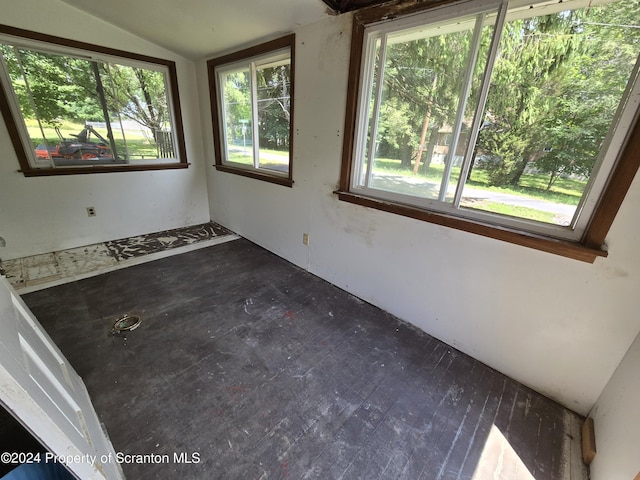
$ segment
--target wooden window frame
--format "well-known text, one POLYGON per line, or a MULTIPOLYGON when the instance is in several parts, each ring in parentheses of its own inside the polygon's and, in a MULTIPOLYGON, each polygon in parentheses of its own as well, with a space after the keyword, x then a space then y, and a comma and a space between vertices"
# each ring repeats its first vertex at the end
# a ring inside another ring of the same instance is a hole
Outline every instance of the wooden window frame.
POLYGON ((148 165, 125 164, 63 167, 52 168, 34 168, 29 161, 28 154, 25 150, 19 131, 19 124, 24 120, 15 118, 13 110, 10 106, 9 93, 0 81, 0 108, 8 130, 11 141, 19 161, 20 171, 26 177, 68 175, 99 173, 142 171, 167 170, 188 168, 186 149, 179 94, 176 65, 173 61, 124 51, 18 28, 0 24, 0 33, 23 38, 62 47, 83 50, 125 59, 160 65, 167 68, 168 81, 172 104, 172 114, 175 147, 178 155, 178 162, 172 163, 159 163, 148 165))
POLYGON ((214 142, 215 160, 215 170, 239 175, 289 187, 293 187, 293 152, 295 73, 295 33, 286 36, 213 59, 207 60, 207 66, 214 142), (219 115, 220 107, 217 92, 218 87, 216 77, 215 69, 220 66, 253 58, 259 56, 271 53, 286 48, 290 48, 290 111, 289 134, 289 167, 287 176, 269 173, 267 169, 247 168, 238 167, 223 163, 223 139, 219 115))
POLYGON ((360 76, 366 26, 371 24, 404 15, 420 12, 455 1, 431 2, 413 0, 401 4, 376 6, 360 10, 354 14, 353 21, 342 159, 339 187, 336 191, 339 200, 475 234, 590 263, 599 257, 607 257, 606 237, 640 165, 640 120, 637 115, 630 129, 616 164, 610 172, 608 182, 602 193, 598 204, 583 235, 579 241, 562 240, 517 229, 469 219, 351 192, 354 162, 353 154, 357 132, 356 125, 360 94, 360 76))

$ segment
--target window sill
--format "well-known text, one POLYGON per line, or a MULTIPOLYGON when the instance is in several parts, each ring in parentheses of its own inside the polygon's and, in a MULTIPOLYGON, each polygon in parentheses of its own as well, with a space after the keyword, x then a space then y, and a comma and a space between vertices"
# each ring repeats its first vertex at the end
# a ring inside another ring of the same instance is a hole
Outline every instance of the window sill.
POLYGON ((188 168, 189 164, 182 162, 182 163, 147 165, 131 166, 130 164, 118 166, 112 166, 98 165, 90 167, 52 168, 46 168, 26 169, 18 170, 26 177, 49 176, 85 174, 120 172, 145 171, 184 169, 188 168))
POLYGON ((219 165, 215 165, 216 170, 224 172, 261 180, 272 183, 288 187, 292 187, 294 182, 291 178, 282 176, 274 175, 256 170, 252 170, 224 165, 219 165))
POLYGON ((577 242, 570 242, 537 235, 530 233, 447 215, 401 204, 381 200, 341 190, 336 190, 339 200, 399 215, 464 231, 542 251, 589 263, 593 263, 597 257, 606 257, 607 253, 605 250, 590 248, 577 242))

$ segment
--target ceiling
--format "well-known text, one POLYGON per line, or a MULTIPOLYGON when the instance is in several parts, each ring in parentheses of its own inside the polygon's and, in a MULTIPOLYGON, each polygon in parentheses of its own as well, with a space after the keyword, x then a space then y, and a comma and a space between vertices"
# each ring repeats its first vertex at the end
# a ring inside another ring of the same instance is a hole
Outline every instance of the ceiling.
POLYGON ((63 2, 186 57, 197 60, 238 47, 248 46, 259 41, 290 33, 299 26, 316 22, 345 8, 349 8, 349 4, 361 2, 367 0, 234 0, 230 1, 214 0, 112 0, 105 1, 62 0, 63 2), (329 9, 323 1, 331 4, 335 3, 336 10, 329 9))

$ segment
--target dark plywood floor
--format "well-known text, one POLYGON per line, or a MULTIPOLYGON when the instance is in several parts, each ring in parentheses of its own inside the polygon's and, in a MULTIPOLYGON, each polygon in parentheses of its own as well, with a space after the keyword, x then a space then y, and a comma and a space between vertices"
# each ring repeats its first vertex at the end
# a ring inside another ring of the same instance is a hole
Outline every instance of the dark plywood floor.
POLYGON ((122 468, 129 479, 475 479, 558 479, 587 480, 586 472, 577 459, 579 416, 388 314, 323 281, 242 239, 25 295, 24 299, 85 381, 97 411, 109 432, 116 450, 131 455, 168 455, 168 463, 125 463, 122 468), (140 327, 124 336, 109 333, 114 320, 126 313, 143 317, 140 327), (173 453, 182 454, 196 463, 180 463, 173 453))

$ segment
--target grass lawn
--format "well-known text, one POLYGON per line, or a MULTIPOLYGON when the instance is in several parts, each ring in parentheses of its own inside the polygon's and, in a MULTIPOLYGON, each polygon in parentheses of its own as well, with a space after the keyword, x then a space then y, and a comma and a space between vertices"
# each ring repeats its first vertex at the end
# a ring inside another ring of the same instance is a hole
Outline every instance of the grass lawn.
MULTIPOLYGON (((488 175, 485 170, 475 168, 472 172, 471 179, 465 184, 472 188, 478 190, 494 192, 531 199, 537 199, 561 205, 576 206, 579 202, 586 185, 586 181, 560 178, 547 192, 548 175, 523 174, 519 185, 514 187, 510 186, 498 187, 489 185, 488 175)), ((375 160, 374 173, 382 175, 388 174, 399 175, 408 179, 423 180, 433 183, 434 187, 430 190, 419 182, 411 181, 393 180, 393 186, 379 187, 389 180, 378 178, 376 188, 390 189, 395 192, 427 198, 437 198, 440 183, 444 173, 444 164, 432 164, 426 173, 423 164, 418 173, 414 174, 412 168, 403 168, 399 159, 379 158, 375 160)), ((565 224, 567 217, 552 212, 495 201, 485 200, 470 202, 463 197, 462 206, 480 210, 553 224, 565 224)), ((460 173, 460 167, 453 167, 451 173, 449 186, 456 186, 460 173)))
MULTIPOLYGON (((547 193, 548 175, 540 175, 524 174, 521 178, 520 185, 516 187, 497 187, 489 185, 487 171, 476 168, 472 171, 471 178, 467 185, 483 190, 494 191, 531 198, 535 198, 550 201, 556 203, 574 206, 578 204, 586 185, 586 181, 560 178, 547 193)), ((423 164, 418 173, 414 174, 412 169, 402 168, 400 160, 382 158, 375 161, 374 172, 397 174, 409 177, 421 178, 440 183, 444 172, 444 164, 432 164, 425 174, 423 164)), ((452 169, 450 184, 456 184, 460 171, 459 166, 452 169)))
MULTIPOLYGON (((266 149, 260 148, 260 168, 282 171, 287 171, 289 163, 289 152, 276 150, 266 149)), ((235 147, 230 152, 228 161, 253 166, 253 152, 250 146, 245 149, 235 147)))
POLYGON ((500 187, 490 186, 488 180, 488 174, 485 170, 473 169, 470 181, 466 183, 475 188, 480 188, 492 191, 496 191, 533 198, 541 199, 557 203, 574 206, 578 204, 582 195, 587 182, 573 179, 563 178, 559 178, 549 191, 546 191, 548 180, 548 175, 543 175, 523 174, 520 180, 519 186, 500 187))
POLYGON ((509 205, 497 202, 485 201, 475 202, 472 204, 466 204, 463 200, 462 204, 463 206, 480 210, 532 220, 548 223, 555 223, 556 214, 551 212, 547 212, 531 208, 519 206, 509 205))

